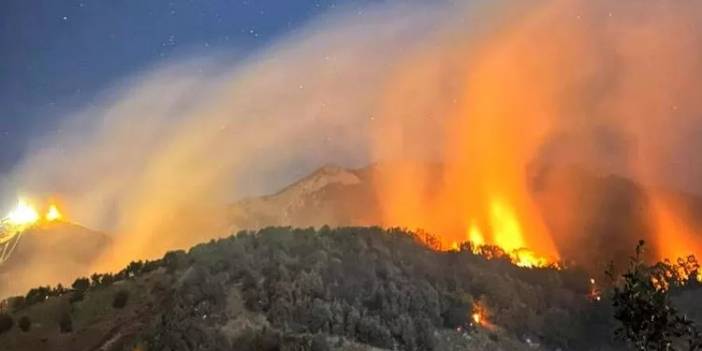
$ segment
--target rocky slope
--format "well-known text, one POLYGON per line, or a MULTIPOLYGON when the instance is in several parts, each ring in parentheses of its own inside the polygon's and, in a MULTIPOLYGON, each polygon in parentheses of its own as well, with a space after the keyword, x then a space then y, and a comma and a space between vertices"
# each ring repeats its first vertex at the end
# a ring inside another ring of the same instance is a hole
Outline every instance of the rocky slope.
POLYGON ((373 167, 355 170, 347 169, 336 166, 325 166, 305 177, 273 194, 261 197, 244 199, 233 204, 229 209, 229 221, 234 229, 254 229, 274 225, 287 225, 301 227, 329 225, 333 226, 346 225, 364 225, 377 224, 379 219, 372 178, 373 167))

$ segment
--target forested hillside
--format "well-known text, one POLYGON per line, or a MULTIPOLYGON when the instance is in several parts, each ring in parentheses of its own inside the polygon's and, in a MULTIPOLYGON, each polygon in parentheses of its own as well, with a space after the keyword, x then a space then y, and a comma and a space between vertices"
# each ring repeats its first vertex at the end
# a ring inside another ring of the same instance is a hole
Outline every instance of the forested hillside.
POLYGON ((459 251, 441 252, 428 249, 416 234, 398 229, 354 228, 323 229, 268 228, 257 232, 241 232, 228 238, 196 246, 187 252, 170 252, 163 259, 150 262, 135 262, 117 274, 95 274, 89 279, 79 279, 69 288, 60 287, 32 289, 25 297, 7 300, 1 326, 0 342, 8 350, 42 349, 163 350, 360 350, 369 348, 411 350, 511 350, 528 349, 557 350, 617 349, 610 336, 614 328, 609 304, 593 298, 593 287, 587 275, 576 268, 520 268, 503 259, 488 259, 474 254, 466 245, 459 251))

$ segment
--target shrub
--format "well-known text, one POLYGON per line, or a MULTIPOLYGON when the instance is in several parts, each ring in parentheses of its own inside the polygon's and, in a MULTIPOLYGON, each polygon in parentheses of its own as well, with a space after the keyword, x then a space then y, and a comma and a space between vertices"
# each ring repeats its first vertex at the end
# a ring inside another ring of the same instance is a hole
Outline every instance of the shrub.
POLYGON ((31 327, 31 322, 29 318, 30 317, 24 316, 19 319, 18 324, 19 328, 24 332, 26 332, 30 331, 31 327))
POLYGON ((632 345, 638 350, 670 350, 672 345, 681 344, 687 344, 690 350, 697 350, 702 349, 702 334, 692 320, 688 319, 687 315, 678 311, 673 305, 670 296, 671 289, 683 288, 690 276, 697 277, 699 269, 699 265, 693 255, 686 260, 680 260, 678 265, 664 261, 651 266, 646 265, 643 260, 644 242, 640 241, 636 248, 635 255, 631 257, 628 269, 618 281, 613 266, 608 269, 607 274, 616 284, 613 289, 612 300, 614 311, 614 317, 620 324, 616 330, 615 334, 632 345), (687 274, 680 275, 682 271, 687 274))
POLYGON ((79 291, 86 291, 90 286, 90 280, 87 278, 77 278, 72 285, 72 289, 79 291))
POLYGON ((12 329, 14 322, 13 318, 10 315, 6 313, 0 313, 0 334, 4 333, 12 329))
POLYGON ((188 261, 189 259, 187 254, 182 250, 175 251, 171 251, 166 254, 163 259, 165 265, 168 273, 172 273, 176 271, 184 268, 188 266, 188 261))
POLYGON ((113 301, 113 305, 112 303, 113 308, 120 309, 126 306, 129 296, 129 295, 128 291, 124 290, 119 290, 115 295, 113 301))
POLYGON ((27 294, 25 298, 25 306, 31 306, 31 305, 45 301, 48 297, 50 292, 50 287, 37 287, 39 288, 34 288, 30 290, 27 294))

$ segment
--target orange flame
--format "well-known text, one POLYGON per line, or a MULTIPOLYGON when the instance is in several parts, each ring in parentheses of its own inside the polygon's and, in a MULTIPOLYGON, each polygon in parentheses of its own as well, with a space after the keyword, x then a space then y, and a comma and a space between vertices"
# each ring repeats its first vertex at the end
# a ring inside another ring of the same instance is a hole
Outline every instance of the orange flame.
POLYGON ((27 200, 20 198, 17 205, 5 218, 8 223, 13 226, 20 227, 30 226, 31 225, 39 220, 39 215, 35 208, 30 204, 27 200))
MULTIPOLYGON (((685 139, 695 139, 689 133, 702 125, 702 104, 693 92, 701 90, 702 82, 689 73, 702 70, 698 55, 702 42, 690 29, 698 22, 701 5, 657 1, 661 8, 642 3, 577 1, 573 2, 548 2, 524 12, 517 21, 509 21, 480 40, 460 42, 450 35, 433 43, 440 55, 431 50, 411 55, 396 67, 395 74, 389 78, 375 125, 377 135, 373 150, 375 160, 438 159, 441 164, 435 175, 412 162, 401 162, 379 172, 377 185, 384 225, 422 228, 438 235, 444 247, 467 239, 476 245, 497 245, 528 267, 557 261, 594 237, 601 240, 589 250, 596 253, 608 240, 631 246, 649 233, 623 233, 621 226, 583 233, 590 222, 579 212, 584 206, 569 182, 545 200, 537 198, 529 183, 533 175, 527 169, 542 157, 565 166, 575 165, 601 173, 622 174, 644 185, 665 184, 670 175, 665 166, 693 156, 685 139), (554 156, 543 151, 555 138, 557 143, 554 156), (625 146, 608 145, 610 134, 625 146), (551 211, 543 211, 543 201, 547 201, 551 211)), ((702 253, 701 229, 692 228, 679 209, 664 201, 651 189, 642 188, 651 203, 645 204, 655 228, 656 250, 663 259, 702 253)), ((607 212, 607 206, 600 206, 595 199, 591 207, 607 212)), ((602 215, 594 210, 586 215, 602 215)))
POLYGON ((45 215, 45 219, 50 222, 55 221, 62 219, 62 214, 59 210, 56 205, 52 204, 51 204, 48 209, 46 214, 45 215))
POLYGON ((469 228, 468 233, 468 239, 475 247, 479 247, 485 245, 485 240, 483 235, 480 229, 475 222, 472 222, 469 228))
POLYGON ((482 314, 478 312, 473 312, 472 317, 473 322, 478 325, 481 325, 482 323, 483 317, 482 319, 482 314))
POLYGON ((542 89, 531 89, 532 71, 512 62, 516 56, 537 68, 548 65, 558 57, 541 62, 536 59, 529 37, 517 32, 495 41, 500 44, 483 46, 470 60, 467 52, 461 53, 465 48, 456 48, 456 54, 471 67, 456 94, 455 105, 435 105, 430 96, 416 102, 405 95, 415 93, 406 89, 415 82, 441 79, 441 66, 422 56, 398 70, 398 80, 392 80, 383 114, 385 118, 378 124, 379 142, 375 151, 379 158, 401 154, 426 154, 427 150, 413 150, 418 146, 411 142, 428 130, 425 114, 409 122, 406 116, 421 113, 441 116, 445 126, 437 131, 444 139, 438 144, 445 166, 440 171, 441 185, 426 184, 434 176, 413 162, 399 162, 379 171, 378 197, 381 201, 384 225, 425 229, 438 234, 445 247, 464 240, 465 236, 477 246, 486 244, 498 246, 508 253, 521 252, 515 256, 521 265, 534 266, 558 260, 559 255, 526 186, 527 165, 549 129, 546 117, 554 111, 555 86, 549 86, 549 78, 540 82, 542 89))
POLYGON ((497 327, 492 323, 490 322, 489 318, 488 311, 484 303, 478 302, 473 304, 473 305, 470 317, 471 317, 471 323, 475 326, 481 327, 489 330, 493 330, 497 327))
POLYGON ((46 213, 42 216, 36 206, 31 202, 24 198, 19 198, 16 207, 9 212, 0 222, 1 226, 0 229, 4 233, 0 233, 0 237, 8 237, 11 235, 15 235, 19 232, 24 231, 43 221, 52 222, 62 219, 62 215, 58 208, 55 204, 50 204, 46 210, 46 213))
POLYGON ((656 236, 657 242, 655 244, 658 259, 669 259, 674 261, 678 258, 683 258, 689 255, 702 253, 702 240, 700 240, 700 233, 696 233, 686 222, 671 205, 665 203, 659 199, 655 199, 653 204, 654 212, 654 226, 657 234, 656 236))

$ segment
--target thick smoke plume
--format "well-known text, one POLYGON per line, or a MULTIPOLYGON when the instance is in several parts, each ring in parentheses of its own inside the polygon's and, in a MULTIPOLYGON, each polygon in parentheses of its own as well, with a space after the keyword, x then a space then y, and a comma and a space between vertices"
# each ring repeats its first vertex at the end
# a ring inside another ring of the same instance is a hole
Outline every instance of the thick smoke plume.
POLYGON ((333 13, 284 38, 255 54, 242 58, 223 53, 217 57, 191 58, 154 68, 125 80, 92 106, 67 117, 56 138, 38 141, 30 156, 17 167, 4 193, 14 195, 13 190, 39 198, 52 196, 61 200, 66 217, 84 225, 113 232, 115 245, 95 269, 114 269, 136 258, 160 256, 167 249, 185 247, 230 231, 222 212, 224 205, 241 196, 270 191, 327 162, 362 165, 368 162, 368 139, 375 105, 388 70, 405 56, 405 51, 424 41, 422 33, 432 31, 438 20, 439 8, 410 6, 379 6, 367 9, 362 15, 344 16, 333 13))
POLYGON ((376 155, 419 155, 431 149, 446 166, 441 173, 439 189, 423 192, 427 179, 436 180, 413 162, 391 168, 380 191, 386 211, 387 224, 404 223, 441 233, 447 242, 477 238, 510 250, 528 246, 541 255, 582 260, 606 259, 596 252, 618 246, 631 247, 637 238, 652 239, 658 257, 676 257, 699 251, 700 241, 690 220, 685 217, 690 205, 658 189, 665 186, 699 192, 700 184, 695 181, 701 170, 696 146, 702 120, 702 106, 695 92, 700 90, 701 37, 697 35, 702 5, 667 1, 639 2, 551 2, 531 6, 496 26, 496 30, 476 40, 463 41, 460 29, 450 28, 432 41, 433 49, 409 56, 395 72, 381 109, 385 123, 375 143, 376 155), (614 189, 582 181, 582 173, 571 169, 580 167, 599 174, 613 173, 628 176, 650 187, 643 194, 631 189, 614 189), (608 191, 620 192, 607 199, 608 191))
POLYGON ((348 15, 332 13, 250 57, 233 59, 226 55, 175 62, 140 74, 122 83, 93 106, 68 117, 56 139, 42 140, 14 171, 5 194, 15 190, 36 196, 54 195, 65 204, 67 216, 85 225, 113 232, 115 244, 92 269, 114 269, 133 259, 160 256, 167 249, 184 247, 226 233, 230 229, 220 209, 237 197, 269 191, 326 162, 359 165, 382 160, 387 166, 378 171, 378 193, 384 225, 422 227, 441 236, 446 243, 470 239, 471 234, 509 249, 526 247, 545 257, 578 257, 580 242, 617 242, 618 228, 592 226, 592 219, 618 217, 602 210, 600 198, 582 199, 574 166, 600 174, 614 173, 631 177, 652 189, 631 197, 644 204, 627 212, 644 217, 641 231, 650 231, 660 255, 678 255, 700 246, 681 203, 657 188, 667 187, 701 192, 702 166, 699 155, 702 126, 702 35, 702 4, 670 1, 509 1, 484 3, 386 4, 348 15), (429 174, 421 162, 441 164, 438 174, 429 174))

